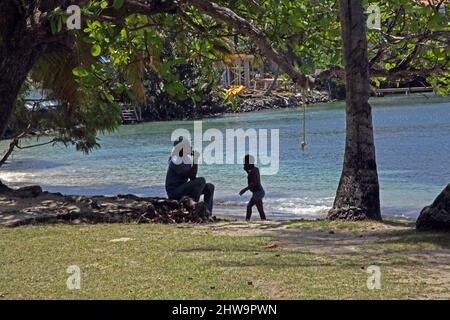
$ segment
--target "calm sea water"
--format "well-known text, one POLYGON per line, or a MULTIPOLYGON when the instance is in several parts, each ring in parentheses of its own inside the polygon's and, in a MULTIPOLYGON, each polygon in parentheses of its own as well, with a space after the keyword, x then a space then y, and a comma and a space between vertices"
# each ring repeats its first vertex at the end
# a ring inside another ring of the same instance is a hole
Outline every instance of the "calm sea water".
MULTIPOLYGON (((165 196, 164 184, 168 155, 171 149, 170 139, 172 131, 178 128, 193 129, 193 121, 147 123, 130 126, 123 126, 115 133, 101 136, 100 142, 102 147, 88 155, 80 154, 71 148, 47 146, 19 151, 12 158, 10 163, 0 170, 0 178, 13 186, 40 184, 45 190, 70 194, 94 195, 99 194, 111 195, 129 193, 152 196, 165 196)), ((342 167, 345 132, 345 114, 343 102, 311 107, 307 115, 307 131, 309 144, 304 153, 300 150, 302 114, 300 109, 251 113, 203 120, 203 129, 216 128, 223 131, 234 128, 280 129, 280 167, 277 175, 261 177, 267 194, 265 202, 267 212, 274 218, 323 218, 332 204, 342 167)), ((450 180, 450 99, 418 96, 381 98, 373 100, 375 134, 381 190, 382 209, 384 215, 417 217, 421 208, 429 204, 450 180)), ((243 206, 250 196, 238 197, 237 193, 246 184, 246 176, 240 165, 214 165, 200 167, 199 174, 216 185, 217 212, 237 212, 235 206, 244 212, 243 206)), ((0 144, 0 149, 5 150, 5 141, 0 144)))

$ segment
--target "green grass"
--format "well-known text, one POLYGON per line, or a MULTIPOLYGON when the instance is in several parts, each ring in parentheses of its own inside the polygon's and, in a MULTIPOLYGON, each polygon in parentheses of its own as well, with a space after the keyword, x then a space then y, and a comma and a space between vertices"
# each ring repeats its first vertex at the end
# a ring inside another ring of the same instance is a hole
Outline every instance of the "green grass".
MULTIPOLYGON (((217 234, 209 228, 197 227, 181 227, 162 225, 133 225, 113 224, 109 225, 78 225, 32 226, 16 228, 0 228, 0 294, 9 299, 191 299, 361 299, 413 298, 428 291, 426 284, 420 281, 411 281, 411 274, 402 269, 414 263, 409 258, 398 255, 387 256, 376 259, 361 255, 330 255, 314 253, 307 251, 264 247, 273 240, 266 237, 227 235, 217 234), (382 269, 382 290, 368 291, 366 284, 367 278, 366 267, 377 263, 382 269), (65 271, 69 265, 78 265, 82 270, 81 290, 68 290, 65 281, 70 275, 65 271), (113 242, 109 240, 125 237, 133 239, 126 242, 113 242)), ((323 228, 323 222, 316 222, 316 228, 323 228)))

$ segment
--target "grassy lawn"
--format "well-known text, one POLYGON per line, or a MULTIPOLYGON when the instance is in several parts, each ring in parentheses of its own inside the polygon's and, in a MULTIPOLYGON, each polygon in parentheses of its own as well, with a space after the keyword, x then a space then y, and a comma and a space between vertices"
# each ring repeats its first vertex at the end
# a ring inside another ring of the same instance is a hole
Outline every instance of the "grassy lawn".
MULTIPOLYGON (((403 234, 399 231, 391 236, 400 240, 386 243, 360 244, 354 254, 311 250, 306 246, 291 247, 282 245, 272 245, 277 239, 264 234, 255 234, 251 228, 268 228, 261 224, 237 233, 227 229, 217 232, 214 226, 128 225, 114 224, 110 225, 71 225, 31 226, 15 228, 0 228, 0 295, 7 299, 55 299, 59 298, 76 299, 84 298, 91 299, 275 299, 279 298, 292 299, 359 299, 435 297, 450 297, 450 288, 440 287, 438 291, 419 276, 427 271, 428 265, 413 255, 403 255, 402 250, 422 249, 423 243, 409 233, 403 234), (366 268, 373 264, 380 265, 382 272, 382 290, 368 290, 366 268), (67 266, 76 265, 82 269, 81 290, 70 290, 66 288, 67 266), (128 241, 110 241, 129 237, 128 241)), ((310 235, 300 233, 305 231, 329 229, 325 222, 299 222, 286 226, 281 231, 298 232, 299 242, 310 235)), ((434 247, 424 247, 428 250, 448 250, 449 236, 423 234, 434 247)), ((359 224, 350 227, 352 233, 362 230, 371 229, 371 225, 359 224)))

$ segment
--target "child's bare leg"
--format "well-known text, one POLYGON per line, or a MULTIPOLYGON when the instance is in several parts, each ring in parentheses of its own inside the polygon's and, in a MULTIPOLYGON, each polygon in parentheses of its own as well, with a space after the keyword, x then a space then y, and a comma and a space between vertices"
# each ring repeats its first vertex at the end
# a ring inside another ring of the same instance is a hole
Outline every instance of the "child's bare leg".
POLYGON ((250 200, 247 205, 247 210, 246 221, 250 221, 252 213, 252 207, 256 204, 251 200, 250 200))
POLYGON ((261 220, 266 220, 266 216, 263 208, 263 201, 261 200, 257 200, 255 203, 260 216, 261 220))

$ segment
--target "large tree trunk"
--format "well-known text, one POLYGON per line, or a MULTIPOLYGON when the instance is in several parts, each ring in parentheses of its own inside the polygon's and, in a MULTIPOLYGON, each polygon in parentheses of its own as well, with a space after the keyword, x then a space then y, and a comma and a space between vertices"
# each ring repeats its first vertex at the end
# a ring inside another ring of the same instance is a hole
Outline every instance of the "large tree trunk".
POLYGON ((347 123, 345 152, 343 169, 333 208, 329 213, 329 218, 336 219, 358 220, 363 219, 381 220, 379 193, 379 188, 373 130, 371 107, 368 101, 370 96, 369 68, 366 33, 366 23, 362 0, 340 0, 340 9, 346 82, 346 92, 347 96, 346 115, 347 123))
POLYGON ((6 45, 0 47, 0 139, 4 136, 14 109, 15 102, 28 73, 31 69, 37 57, 36 52, 25 52, 19 49, 8 47, 6 45))
POLYGON ((46 48, 46 43, 41 39, 48 39, 48 29, 41 23, 42 12, 38 10, 40 2, 36 1, 31 4, 26 2, 20 3, 8 0, 0 3, 0 13, 2 17, 0 25, 0 139, 3 137, 8 126, 18 94, 29 72, 39 56, 46 48))
MULTIPOLYGON (((13 113, 17 97, 29 71, 30 71, 39 54, 38 52, 34 52, 28 48, 25 50, 21 50, 19 44, 26 44, 26 38, 17 43, 11 42, 0 45, 0 140, 3 138, 13 113)), ((10 190, 0 180, 0 193, 10 190)), ((8 153, 13 150, 10 148, 6 155, 2 160, 6 160, 9 155, 8 153)))
MULTIPOLYGON (((37 9, 40 4, 40 1, 28 2, 2 1, 0 4, 0 13, 2 17, 0 21, 0 140, 4 137, 6 131, 13 113, 17 97, 22 86, 26 79, 27 75, 40 55, 46 50, 46 42, 41 40, 46 38, 48 31, 46 27, 41 24, 41 16, 42 12, 37 9)), ((0 192, 4 192, 10 190, 0 180, 0 192)))

